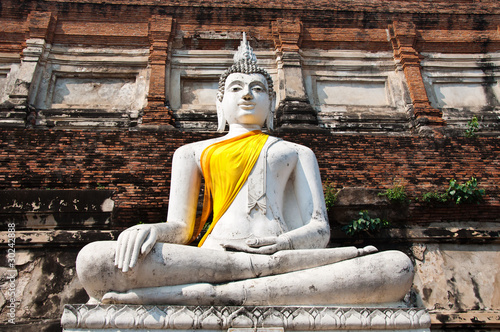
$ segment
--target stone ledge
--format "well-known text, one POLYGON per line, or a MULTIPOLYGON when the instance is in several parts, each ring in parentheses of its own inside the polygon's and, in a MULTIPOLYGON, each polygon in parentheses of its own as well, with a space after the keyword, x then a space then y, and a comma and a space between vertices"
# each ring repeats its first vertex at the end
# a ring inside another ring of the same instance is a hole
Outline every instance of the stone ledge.
MULTIPOLYGON (((500 243, 499 229, 500 229, 499 223, 493 223, 481 226, 475 223, 452 224, 446 225, 430 223, 404 228, 393 228, 381 231, 375 236, 353 238, 348 236, 343 232, 338 229, 332 229, 331 246, 348 245, 352 245, 361 240, 374 245, 378 245, 390 242, 391 244, 402 243, 449 243, 486 244, 496 244, 500 243)), ((25 247, 45 245, 49 244, 53 245, 78 246, 80 247, 90 242, 99 241, 116 240, 122 230, 116 229, 101 230, 97 229, 59 230, 50 229, 46 230, 38 229, 40 230, 16 230, 16 246, 21 246, 25 247)), ((8 231, 0 231, 0 247, 6 247, 8 242, 8 231)))
MULTIPOLYGON (((81 247, 90 242, 99 241, 116 240, 121 230, 37 230, 35 231, 16 231, 16 248, 31 247, 50 245, 57 246, 72 246, 81 247)), ((0 248, 6 247, 9 242, 8 232, 3 230, 0 234, 0 248)))
POLYGON ((338 226, 332 228, 331 242, 341 246, 350 245, 361 240, 365 242, 374 245, 393 243, 440 243, 495 244, 500 243, 500 224, 497 222, 486 223, 468 222, 450 222, 448 223, 440 222, 438 223, 424 223, 399 227, 393 226, 390 228, 381 230, 375 235, 367 235, 361 234, 355 237, 351 237, 345 234, 338 226))
POLYGON ((16 223, 16 230, 29 229, 46 229, 57 228, 61 229, 88 228, 109 228, 115 205, 113 197, 115 191, 106 189, 55 189, 51 190, 41 189, 1 189, 0 194, 0 220, 11 223, 16 223))
POLYGON ((340 307, 320 306, 281 306, 277 307, 259 306, 169 306, 139 305, 66 305, 61 320, 62 330, 68 332, 100 330, 117 331, 129 330, 156 331, 191 330, 220 331, 230 329, 254 329, 281 328, 287 331, 370 330, 398 330, 429 331, 431 320, 429 315, 425 309, 417 308, 340 307))
POLYGON ((500 328, 500 310, 487 310, 481 311, 477 310, 473 310, 465 312, 458 312, 439 310, 432 310, 430 314, 432 326, 434 328, 481 328, 483 329, 500 328))

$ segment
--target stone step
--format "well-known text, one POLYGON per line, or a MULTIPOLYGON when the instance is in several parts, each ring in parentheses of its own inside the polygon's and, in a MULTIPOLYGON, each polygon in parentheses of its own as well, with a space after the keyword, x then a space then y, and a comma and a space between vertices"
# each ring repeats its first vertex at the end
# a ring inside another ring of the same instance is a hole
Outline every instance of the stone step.
POLYGON ((8 110, 10 111, 0 111, 0 120, 3 119, 23 119, 23 121, 26 117, 26 112, 24 111, 14 111, 8 110))
POLYGON ((22 119, 17 119, 19 120, 13 119, 0 119, 0 127, 19 128, 25 128, 26 126, 26 124, 24 120, 22 119))
POLYGON ((176 127, 186 130, 208 130, 212 131, 217 129, 217 115, 215 111, 205 110, 207 111, 191 110, 179 110, 174 112, 174 116, 175 122, 176 127))
POLYGON ((62 129, 63 128, 71 128, 75 129, 84 128, 120 128, 129 127, 131 122, 128 118, 108 118, 104 119, 100 118, 38 118, 36 124, 37 127, 54 127, 62 129))
POLYGON ((56 189, 52 190, 34 189, 2 189, 0 193, 0 220, 7 222, 15 222, 17 230, 53 229, 55 227, 59 229, 81 227, 88 228, 97 227, 101 228, 109 226, 114 206, 113 191, 105 189, 56 189))
POLYGON ((111 128, 120 128, 129 127, 131 123, 129 116, 124 111, 118 110, 96 109, 50 109, 46 110, 40 110, 37 117, 36 124, 37 127, 47 127, 51 128, 55 127, 59 129, 69 129, 102 128, 110 129, 111 128))
POLYGON ((207 110, 176 110, 178 111, 174 111, 174 116, 176 120, 183 121, 212 121, 217 122, 217 114, 215 111, 207 110))
POLYGON ((65 118, 121 118, 130 118, 124 111, 118 110, 94 109, 50 109, 48 110, 40 110, 37 117, 54 118, 52 117, 65 118))

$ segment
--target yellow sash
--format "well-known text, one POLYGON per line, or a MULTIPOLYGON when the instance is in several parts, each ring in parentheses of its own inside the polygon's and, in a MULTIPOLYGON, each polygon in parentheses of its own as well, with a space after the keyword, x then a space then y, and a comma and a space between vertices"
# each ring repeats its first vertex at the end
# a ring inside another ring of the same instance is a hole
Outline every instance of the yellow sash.
POLYGON ((197 246, 201 246, 212 230, 217 222, 227 210, 246 181, 258 158, 261 151, 267 140, 268 136, 260 131, 253 131, 230 139, 215 143, 207 147, 202 153, 200 162, 205 181, 204 199, 201 219, 197 221, 192 239, 196 238, 203 228, 213 208, 213 220, 209 228, 197 246))

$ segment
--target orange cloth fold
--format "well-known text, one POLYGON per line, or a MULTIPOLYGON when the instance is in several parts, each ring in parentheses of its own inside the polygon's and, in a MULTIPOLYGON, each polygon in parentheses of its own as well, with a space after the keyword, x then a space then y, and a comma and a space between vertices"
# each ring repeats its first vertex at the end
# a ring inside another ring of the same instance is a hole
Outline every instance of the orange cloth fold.
POLYGON ((198 246, 202 245, 218 221, 230 206, 242 187, 246 181, 258 158, 262 149, 267 141, 268 136, 260 131, 252 131, 226 140, 215 143, 207 147, 202 153, 200 162, 205 181, 205 186, 203 208, 201 217, 196 223, 192 238, 194 240, 201 232, 213 208, 213 220, 206 233, 200 241, 198 246))

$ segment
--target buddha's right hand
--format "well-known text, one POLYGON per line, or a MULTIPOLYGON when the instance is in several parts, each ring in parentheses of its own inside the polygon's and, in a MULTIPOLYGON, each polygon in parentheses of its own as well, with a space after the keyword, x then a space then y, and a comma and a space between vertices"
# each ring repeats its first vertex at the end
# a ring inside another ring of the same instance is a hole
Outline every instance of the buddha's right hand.
POLYGON ((137 225, 127 229, 120 234, 117 241, 115 256, 115 266, 125 272, 134 267, 138 260, 139 254, 147 255, 157 242, 158 232, 155 225, 147 224, 143 224, 141 225, 137 225))

